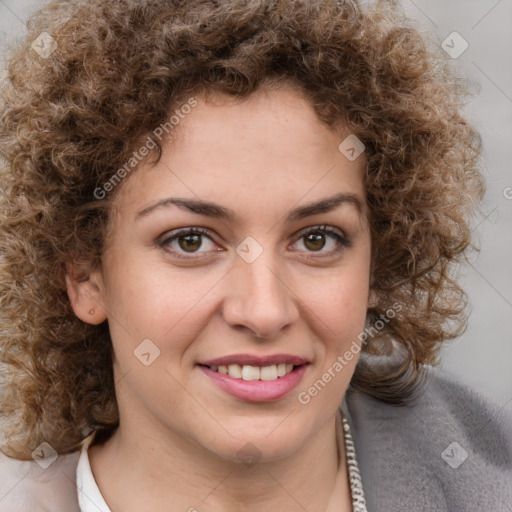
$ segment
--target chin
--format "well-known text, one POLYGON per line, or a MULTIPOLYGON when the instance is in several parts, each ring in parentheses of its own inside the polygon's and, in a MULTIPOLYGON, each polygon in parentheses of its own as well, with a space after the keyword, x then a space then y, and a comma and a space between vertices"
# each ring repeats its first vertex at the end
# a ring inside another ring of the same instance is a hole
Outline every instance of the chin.
POLYGON ((209 450, 214 452, 220 458, 233 462, 242 463, 248 467, 258 462, 273 462, 287 457, 298 451, 309 436, 295 423, 288 423, 281 418, 273 418, 264 422, 258 422, 261 428, 257 428, 253 425, 248 425, 250 420, 245 422, 244 425, 238 424, 236 428, 225 425, 226 430, 232 435, 225 434, 221 439, 217 438, 214 444, 207 444, 209 450))

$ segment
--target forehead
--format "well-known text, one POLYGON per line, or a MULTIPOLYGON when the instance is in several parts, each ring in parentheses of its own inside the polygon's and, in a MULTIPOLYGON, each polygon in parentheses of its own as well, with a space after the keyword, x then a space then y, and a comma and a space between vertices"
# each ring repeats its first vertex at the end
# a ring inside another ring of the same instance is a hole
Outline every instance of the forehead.
POLYGON ((180 118, 169 137, 163 141, 160 161, 155 166, 142 162, 138 169, 123 184, 118 203, 138 211, 148 207, 157 200, 163 200, 170 195, 206 200, 222 203, 236 212, 241 206, 249 214, 262 215, 271 205, 307 203, 338 193, 357 195, 363 206, 364 202, 363 176, 366 165, 364 154, 354 161, 348 160, 337 147, 350 134, 345 127, 330 129, 319 119, 307 100, 291 89, 256 92, 242 101, 218 94, 197 98, 197 105, 180 118))

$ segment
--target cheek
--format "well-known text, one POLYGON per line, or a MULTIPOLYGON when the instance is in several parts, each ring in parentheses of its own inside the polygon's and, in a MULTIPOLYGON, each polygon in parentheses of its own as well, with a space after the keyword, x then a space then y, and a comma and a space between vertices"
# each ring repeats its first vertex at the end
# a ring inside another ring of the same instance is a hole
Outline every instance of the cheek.
POLYGON ((222 279, 223 272, 206 272, 196 268, 172 269, 162 264, 149 262, 143 264, 134 258, 133 261, 126 260, 120 265, 111 264, 110 268, 115 270, 109 274, 108 291, 106 307, 114 322, 110 322, 114 344, 118 338, 124 342, 128 334, 135 345, 147 337, 166 350, 178 350, 180 338, 190 338, 204 327, 203 323, 209 316, 203 311, 208 304, 208 297, 222 279), (169 345, 169 338, 174 341, 169 345))
POLYGON ((308 322, 315 330, 317 364, 310 376, 301 386, 297 396, 298 403, 307 407, 312 407, 319 411, 328 411, 340 403, 352 377, 360 355, 360 335, 364 328, 367 310, 368 286, 368 277, 366 272, 356 273, 352 267, 350 271, 334 273, 317 287, 314 294, 311 287, 307 305, 308 322))
POLYGON ((322 334, 321 338, 326 339, 337 348, 342 348, 349 338, 354 338, 363 330, 366 318, 368 301, 369 285, 369 264, 363 256, 356 265, 348 264, 326 275, 301 277, 302 286, 300 294, 304 299, 304 303, 311 312, 311 317, 316 319, 315 323, 321 330, 322 334))

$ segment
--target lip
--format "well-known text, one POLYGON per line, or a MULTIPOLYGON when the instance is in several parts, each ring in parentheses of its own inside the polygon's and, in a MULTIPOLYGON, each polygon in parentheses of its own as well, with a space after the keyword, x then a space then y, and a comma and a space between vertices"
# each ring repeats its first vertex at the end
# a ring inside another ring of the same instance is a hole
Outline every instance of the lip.
POLYGON ((310 363, 307 359, 299 356, 288 354, 273 354, 265 356, 260 356, 249 354, 235 354, 226 356, 206 361, 199 362, 198 364, 206 366, 227 366, 234 364, 256 366, 262 367, 276 364, 292 364, 296 366, 299 366, 310 363))
MULTIPOLYGON (((226 374, 222 374, 212 370, 207 366, 198 366, 213 382, 225 392, 241 400, 252 402, 266 402, 278 400, 286 395, 296 388, 302 379, 310 364, 302 364, 289 373, 282 377, 269 381, 256 380, 248 381, 231 377, 226 374)), ((222 358, 214 361, 218 361, 227 360, 227 358, 222 358)))

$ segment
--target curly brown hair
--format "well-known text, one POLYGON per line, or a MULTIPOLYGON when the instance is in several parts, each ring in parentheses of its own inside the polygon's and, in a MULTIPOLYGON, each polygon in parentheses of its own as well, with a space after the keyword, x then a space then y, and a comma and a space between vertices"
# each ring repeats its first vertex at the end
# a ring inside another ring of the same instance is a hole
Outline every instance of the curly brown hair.
POLYGON ((364 143, 367 168, 365 179, 373 250, 371 284, 378 305, 368 308, 368 323, 375 322, 396 303, 399 311, 364 347, 351 386, 394 404, 403 404, 415 388, 421 364, 436 364, 441 344, 464 330, 466 296, 453 277, 455 266, 471 248, 469 221, 485 190, 479 166, 480 137, 461 114, 461 104, 468 91, 467 81, 459 80, 440 49, 433 49, 393 1, 362 6, 356 0, 164 0, 54 0, 31 18, 27 40, 12 53, 0 104, 0 153, 5 160, 1 173, 0 322, 0 366, 3 380, 0 404, 4 441, 1 450, 12 458, 29 459, 33 449, 45 439, 61 454, 77 450, 89 427, 111 434, 118 425, 111 342, 107 322, 93 327, 75 317, 66 291, 65 274, 71 262, 82 262, 81 280, 100 267, 112 199, 120 187, 102 201, 93 192, 110 179, 138 146, 186 98, 217 92, 243 99, 261 87, 292 86, 310 102, 320 119, 330 127, 344 125, 364 143), (377 364, 385 339, 401 344, 403 357, 397 367, 377 364), (40 56, 30 45, 44 31, 57 43, 51 56, 40 56))

